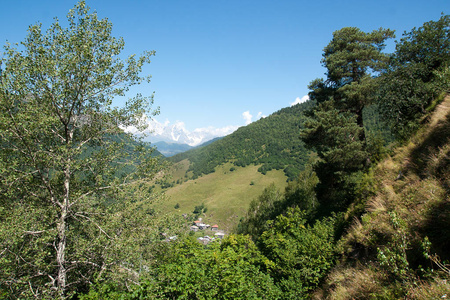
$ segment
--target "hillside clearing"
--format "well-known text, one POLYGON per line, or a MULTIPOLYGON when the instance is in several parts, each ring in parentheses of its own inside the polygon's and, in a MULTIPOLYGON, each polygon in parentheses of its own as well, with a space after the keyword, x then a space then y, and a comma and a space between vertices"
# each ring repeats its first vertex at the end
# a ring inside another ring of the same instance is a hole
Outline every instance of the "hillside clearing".
MULTIPOLYGON (((286 178, 282 170, 273 170, 264 175, 257 171, 260 166, 235 167, 231 163, 227 163, 216 168, 215 172, 198 178, 194 180, 189 180, 168 189, 165 194, 167 199, 163 202, 155 204, 155 207, 165 213, 189 214, 193 212, 195 206, 205 204, 207 211, 203 217, 204 221, 210 223, 218 224, 220 229, 230 231, 245 214, 251 201, 263 192, 263 190, 273 182, 281 189, 287 185, 286 178), (174 208, 176 204, 179 204, 179 209, 174 208), (230 171, 233 167, 234 171, 230 171)), ((176 168, 173 177, 177 181, 176 174, 183 174, 183 168, 176 168)))

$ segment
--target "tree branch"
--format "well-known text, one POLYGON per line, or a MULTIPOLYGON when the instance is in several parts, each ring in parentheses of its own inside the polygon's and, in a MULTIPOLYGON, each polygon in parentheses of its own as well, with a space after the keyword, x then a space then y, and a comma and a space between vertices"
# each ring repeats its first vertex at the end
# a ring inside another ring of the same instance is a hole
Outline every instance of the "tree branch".
POLYGON ((76 218, 76 216, 84 218, 88 220, 94 224, 100 231, 101 232, 107 236, 108 238, 112 240, 112 238, 102 229, 100 225, 99 225, 90 218, 87 216, 83 215, 79 213, 75 213, 74 215, 76 218))

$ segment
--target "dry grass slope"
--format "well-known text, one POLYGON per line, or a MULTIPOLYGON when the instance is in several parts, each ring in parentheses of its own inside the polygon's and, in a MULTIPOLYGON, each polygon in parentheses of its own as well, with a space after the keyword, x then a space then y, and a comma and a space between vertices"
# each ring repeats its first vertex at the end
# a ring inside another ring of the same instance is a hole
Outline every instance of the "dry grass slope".
POLYGON ((385 159, 374 169, 374 178, 377 188, 376 195, 367 200, 365 212, 362 216, 354 221, 340 242, 342 261, 329 275, 322 288, 315 293, 314 298, 319 299, 438 299, 450 297, 450 273, 436 263, 450 260, 450 96, 447 96, 437 107, 427 120, 427 124, 404 146, 396 149, 394 155, 385 159), (435 255, 435 263, 424 257, 422 246, 427 237, 431 243, 431 254, 435 255), (434 268, 434 273, 426 272, 427 268, 434 268))

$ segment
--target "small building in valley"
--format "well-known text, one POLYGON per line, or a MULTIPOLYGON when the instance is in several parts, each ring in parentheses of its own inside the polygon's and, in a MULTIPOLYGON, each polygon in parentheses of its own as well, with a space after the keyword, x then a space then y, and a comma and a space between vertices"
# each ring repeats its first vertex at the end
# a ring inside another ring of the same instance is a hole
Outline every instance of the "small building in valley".
POLYGON ((223 239, 225 235, 225 233, 223 232, 217 232, 216 234, 215 232, 215 237, 218 238, 223 239))

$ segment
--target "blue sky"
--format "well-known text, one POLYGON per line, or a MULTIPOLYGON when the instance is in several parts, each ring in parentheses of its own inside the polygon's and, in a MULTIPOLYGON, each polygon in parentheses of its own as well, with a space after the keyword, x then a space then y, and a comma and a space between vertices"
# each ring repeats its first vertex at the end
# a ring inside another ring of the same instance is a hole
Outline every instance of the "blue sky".
MULTIPOLYGON (((153 76, 152 83, 133 90, 147 95, 155 91, 155 104, 161 108, 161 114, 156 118, 161 126, 178 123, 186 132, 192 132, 199 128, 214 130, 218 135, 221 128, 236 128, 254 120, 260 115, 268 115, 290 104, 308 93, 307 86, 310 81, 318 77, 323 77, 325 70, 319 65, 323 49, 331 39, 333 31, 348 26, 355 26, 364 31, 371 31, 381 27, 396 30, 397 38, 414 27, 419 27, 426 21, 439 19, 441 12, 449 14, 450 0, 404 1, 373 1, 351 0, 318 1, 212 0, 157 0, 139 1, 91 0, 86 3, 102 17, 107 17, 114 25, 113 35, 124 37, 126 45, 125 54, 140 53, 146 50, 156 50, 156 55, 145 71, 153 76)), ((75 5, 76 1, 56 0, 16 0, 3 1, 0 12, 0 41, 2 45, 8 40, 13 43, 22 41, 30 24, 41 22, 46 29, 55 16, 64 19, 69 9, 75 5)), ((394 44, 392 40, 387 49, 391 53, 394 44)))

